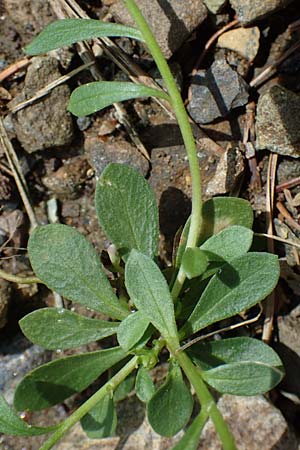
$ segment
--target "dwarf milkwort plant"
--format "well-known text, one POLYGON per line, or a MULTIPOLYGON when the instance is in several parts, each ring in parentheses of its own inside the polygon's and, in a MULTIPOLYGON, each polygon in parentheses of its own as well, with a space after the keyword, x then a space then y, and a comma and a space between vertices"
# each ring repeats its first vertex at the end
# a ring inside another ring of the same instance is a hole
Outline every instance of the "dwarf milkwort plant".
POLYGON ((124 281, 120 290, 113 289, 105 273, 98 255, 86 238, 73 228, 60 224, 37 227, 30 236, 28 250, 33 270, 40 281, 66 298, 109 317, 109 321, 88 318, 66 309, 45 308, 32 312, 20 321, 21 330, 34 343, 48 349, 68 349, 80 346, 115 334, 118 345, 111 348, 64 357, 40 366, 26 375, 16 389, 13 410, 0 396, 0 431, 7 434, 28 436, 51 433, 40 450, 50 449, 78 420, 89 437, 98 438, 112 435, 116 428, 115 403, 120 396, 120 390, 134 382, 136 395, 146 405, 148 420, 155 431, 164 436, 172 436, 185 427, 186 432, 173 449, 197 449, 202 429, 208 418, 212 420, 225 450, 236 449, 234 440, 210 392, 210 387, 219 392, 237 395, 253 395, 266 392, 278 384, 283 375, 282 363, 274 350, 255 338, 241 337, 199 342, 187 349, 182 348, 194 335, 211 325, 247 310, 268 296, 278 282, 279 268, 277 257, 271 254, 251 252, 253 213, 249 202, 236 198, 214 198, 202 204, 200 173, 192 131, 182 100, 164 57, 134 0, 123 0, 139 29, 91 20, 70 19, 57 21, 47 27, 26 49, 29 54, 38 54, 82 40, 105 36, 124 36, 145 41, 165 81, 166 91, 127 82, 93 82, 78 88, 70 95, 69 110, 77 116, 88 115, 116 102, 139 97, 160 97, 170 102, 179 124, 188 156, 192 180, 192 214, 183 230, 172 269, 173 277, 169 285, 157 264, 158 248, 158 211, 154 195, 145 179, 127 165, 111 164, 106 167, 97 183, 95 202, 100 225, 117 250, 112 260, 113 273, 120 269, 119 285, 124 281), (20 419, 15 411, 38 411, 62 402, 75 393, 80 393, 111 368, 107 382, 63 422, 46 428, 29 425, 20 419), (154 386, 150 371, 158 362, 162 351, 169 354, 169 370, 161 386, 154 386), (200 413, 190 422, 194 403, 192 387, 200 404, 200 413))

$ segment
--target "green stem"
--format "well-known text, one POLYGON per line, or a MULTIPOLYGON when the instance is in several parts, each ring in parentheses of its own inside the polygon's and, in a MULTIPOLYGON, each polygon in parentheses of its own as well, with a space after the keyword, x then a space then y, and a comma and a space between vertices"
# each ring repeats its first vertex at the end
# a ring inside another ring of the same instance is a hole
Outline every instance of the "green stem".
POLYGON ((70 416, 69 416, 40 448, 40 450, 50 450, 57 441, 86 414, 106 395, 114 391, 119 384, 136 368, 138 361, 138 357, 133 357, 124 367, 103 386, 70 416))
POLYGON ((23 277, 11 274, 4 271, 0 269, 0 278, 2 278, 8 281, 21 284, 26 284, 43 283, 41 280, 36 277, 32 276, 33 277, 23 277))
POLYGON ((199 400, 203 414, 207 413, 210 417, 215 427, 218 434, 224 450, 237 450, 235 444, 234 439, 226 423, 204 381, 203 381, 199 372, 187 355, 183 352, 173 353, 195 390, 199 400))
POLYGON ((208 418, 208 412, 201 409, 201 410, 178 443, 173 448, 172 450, 180 450, 184 449, 195 450, 198 448, 198 445, 203 428, 208 418))
MULTIPOLYGON (((133 18, 142 34, 156 64, 162 76, 171 99, 171 103, 181 132, 189 161, 192 183, 192 203, 191 222, 186 247, 196 247, 200 228, 202 203, 201 182, 201 176, 197 154, 196 146, 188 116, 179 91, 178 90, 173 76, 158 44, 151 30, 134 0, 124 0, 125 5, 133 18)), ((180 269, 172 290, 172 296, 175 301, 186 278, 184 272, 180 269)))

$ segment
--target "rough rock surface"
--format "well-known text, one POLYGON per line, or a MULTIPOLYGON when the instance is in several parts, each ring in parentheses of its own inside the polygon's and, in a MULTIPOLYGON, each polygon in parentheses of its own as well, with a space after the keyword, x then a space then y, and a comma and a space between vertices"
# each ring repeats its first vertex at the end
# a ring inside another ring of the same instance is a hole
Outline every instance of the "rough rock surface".
POLYGON ((260 19, 264 18, 269 15, 287 6, 293 0, 250 0, 229 0, 232 7, 236 12, 238 16, 239 22, 242 24, 247 24, 260 19))
POLYGON ((270 90, 260 97, 257 106, 257 119, 256 123, 257 145, 257 149, 267 149, 278 154, 295 157, 300 157, 300 96, 280 86, 271 86, 270 90))
MULTIPOLYGON (((223 395, 218 404, 220 410, 229 425, 235 439, 237 448, 241 450, 296 450, 298 444, 294 436, 290 434, 287 423, 279 410, 269 403, 263 396, 243 397, 223 395)), ((204 427, 201 441, 198 450, 221 450, 222 447, 217 437, 211 420, 204 427)))
POLYGON ((97 176, 99 176, 107 165, 112 162, 129 165, 139 171, 142 175, 146 175, 149 169, 149 163, 146 159, 138 150, 125 140, 106 143, 101 142, 97 136, 88 136, 85 140, 84 146, 87 157, 97 176))
MULTIPOLYGON (((61 85, 52 90, 50 94, 32 105, 19 111, 13 118, 14 125, 17 137, 24 149, 29 153, 50 148, 60 147, 70 144, 74 136, 74 130, 72 117, 67 111, 67 105, 70 95, 70 91, 67 85, 61 85)), ((15 105, 22 101, 30 98, 40 89, 61 76, 58 67, 58 63, 56 59, 48 57, 34 57, 28 69, 22 94, 16 97, 11 104, 15 105)))
POLYGON ((242 56, 250 61, 253 61, 257 54, 259 49, 260 31, 258 27, 251 27, 247 28, 239 27, 241 28, 234 29, 224 33, 218 38, 217 45, 222 48, 226 48, 234 51, 238 53, 242 56))
MULTIPOLYGON (((166 58, 171 57, 174 52, 178 49, 187 38, 193 30, 205 20, 207 13, 206 8, 202 0, 172 0, 168 1, 164 0, 137 0, 137 4, 140 8, 152 30, 166 58)), ((111 11, 116 21, 126 24, 134 25, 131 17, 121 0, 119 0, 112 6, 111 11)))
POLYGON ((210 68, 206 71, 200 70, 193 78, 190 90, 190 96, 189 111, 193 119, 198 123, 205 124, 213 121, 218 118, 227 116, 231 109, 245 105, 248 100, 247 84, 240 75, 230 67, 223 58, 214 62, 210 68))
POLYGON ((211 13, 216 14, 220 12, 222 8, 225 4, 227 0, 204 0, 204 2, 207 7, 211 13))

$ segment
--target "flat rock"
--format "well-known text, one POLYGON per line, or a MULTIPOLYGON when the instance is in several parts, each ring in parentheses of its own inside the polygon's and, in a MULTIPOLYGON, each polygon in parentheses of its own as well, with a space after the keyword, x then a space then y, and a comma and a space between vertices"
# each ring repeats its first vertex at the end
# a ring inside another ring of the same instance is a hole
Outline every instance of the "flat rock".
MULTIPOLYGON (((21 110, 13 117, 13 121, 17 138, 25 150, 29 153, 41 150, 69 145, 72 141, 74 134, 73 120, 69 112, 67 112, 67 106, 70 94, 69 86, 65 85, 61 85, 52 90, 50 94, 32 105, 21 110)), ((22 101, 30 98, 40 89, 61 76, 56 58, 48 57, 34 57, 28 69, 25 79, 24 91, 11 102, 12 106, 22 101)))
POLYGON ((198 123, 204 124, 209 123, 220 117, 226 117, 232 109, 245 105, 248 100, 248 91, 247 84, 239 74, 231 68, 231 66, 223 59, 215 61, 207 71, 201 70, 193 77, 189 95, 190 96, 189 111, 193 119, 198 123))
POLYGON ((219 13, 225 4, 226 4, 227 0, 204 0, 204 2, 208 9, 211 13, 215 14, 219 13))
POLYGON ((247 24, 252 22, 266 17, 278 10, 282 9, 288 5, 293 0, 250 0, 230 0, 230 4, 235 11, 241 24, 247 24))
POLYGON ((280 86, 275 85, 270 88, 269 91, 260 97, 257 106, 257 119, 256 124, 257 146, 258 149, 267 149, 278 154, 300 158, 300 96, 280 86))
POLYGON ((99 176, 108 164, 112 162, 129 165, 139 171, 144 176, 146 175, 149 169, 149 163, 143 155, 138 150, 125 140, 119 140, 104 143, 96 136, 87 136, 85 140, 84 147, 87 157, 97 176, 99 176))
POLYGON ((253 61, 257 54, 259 49, 260 31, 258 27, 251 27, 247 28, 239 27, 241 28, 234 29, 224 33, 218 38, 217 45, 222 48, 232 50, 238 53, 242 56, 250 61, 253 61))
MULTIPOLYGON (((195 28, 201 24, 205 19, 207 15, 207 10, 202 0, 168 0, 137 0, 136 2, 152 30, 166 58, 169 58, 183 43, 195 28)), ((122 0, 117 0, 110 9, 117 22, 133 25, 135 25, 122 0)))
MULTIPOLYGON (((296 450, 298 444, 295 438, 289 432, 287 423, 279 410, 267 401, 263 396, 243 397, 224 395, 218 402, 218 406, 224 418, 229 425, 235 439, 237 448, 241 450, 296 450)), ((221 450, 222 448, 211 421, 205 425, 198 450, 221 450)))

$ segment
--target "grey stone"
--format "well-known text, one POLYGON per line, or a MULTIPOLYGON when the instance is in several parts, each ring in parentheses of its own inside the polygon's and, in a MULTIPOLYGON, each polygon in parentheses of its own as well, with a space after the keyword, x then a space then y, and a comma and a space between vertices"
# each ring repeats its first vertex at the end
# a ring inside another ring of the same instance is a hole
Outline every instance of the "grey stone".
MULTIPOLYGON (((201 24, 205 19, 207 15, 207 10, 202 0, 137 0, 137 4, 140 8, 152 30, 166 58, 169 58, 183 43, 195 28, 201 24)), ((110 9, 116 21, 126 24, 134 25, 132 18, 121 0, 117 0, 110 9)))
POLYGON ((200 70, 193 78, 190 90, 190 96, 189 111, 193 119, 198 123, 204 124, 212 121, 220 117, 226 117, 232 109, 245 105, 248 100, 248 91, 247 84, 239 74, 230 67, 224 59, 215 61, 207 71, 200 70))
POLYGON ((227 0, 204 0, 205 5, 207 6, 208 10, 214 14, 215 14, 219 13, 224 6, 226 4, 227 0))
POLYGON ((236 11, 240 24, 247 24, 252 22, 263 18, 287 6, 293 0, 250 0, 230 0, 231 7, 236 11))
POLYGON ((257 119, 256 123, 257 149, 267 149, 278 154, 296 157, 300 157, 300 96, 280 86, 271 86, 270 90, 260 97, 257 106, 257 119))
MULTIPOLYGON (((296 450, 298 443, 295 437, 289 431, 287 423, 279 410, 277 409, 262 396, 244 397, 225 395, 218 401, 218 406, 224 418, 230 427, 236 443, 236 447, 240 450, 296 450)), ((221 450, 222 447, 215 431, 213 424, 210 420, 205 426, 203 430, 202 436, 198 450, 221 450)))
MULTIPOLYGON (((69 112, 67 112, 67 105, 70 95, 70 91, 67 85, 61 85, 52 90, 50 94, 32 105, 19 111, 13 118, 14 126, 17 137, 24 149, 29 153, 41 150, 69 145, 72 141, 74 134, 73 120, 69 112)), ((40 89, 61 76, 58 67, 58 63, 56 59, 47 56, 33 58, 26 75, 23 93, 14 99, 11 103, 12 106, 26 99, 30 98, 40 89)))
POLYGON ((129 165, 139 171, 144 176, 146 175, 149 169, 149 163, 143 155, 134 147, 126 141, 121 140, 113 142, 105 143, 101 142, 97 136, 88 136, 85 140, 84 146, 87 157, 97 176, 99 176, 107 165, 112 162, 129 165))

